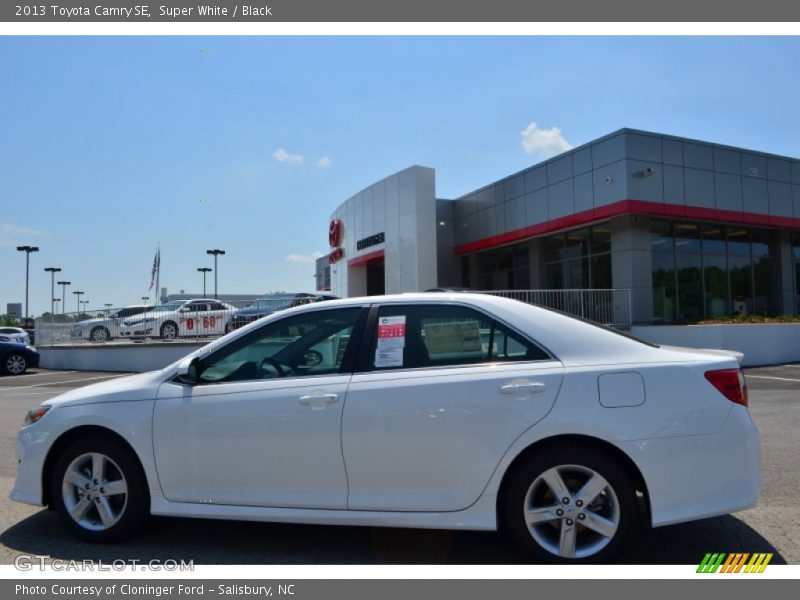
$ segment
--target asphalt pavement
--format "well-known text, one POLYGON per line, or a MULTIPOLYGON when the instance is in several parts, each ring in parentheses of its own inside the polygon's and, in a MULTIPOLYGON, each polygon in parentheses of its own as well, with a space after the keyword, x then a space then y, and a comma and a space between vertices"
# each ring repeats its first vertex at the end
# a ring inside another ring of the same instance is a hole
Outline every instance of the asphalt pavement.
MULTIPOLYGON (((68 560, 194 560, 196 564, 506 564, 526 562, 498 533, 356 527, 295 525, 168 518, 158 518, 137 538, 116 545, 93 545, 77 541, 64 530, 53 512, 12 502, 8 499, 16 469, 13 440, 27 410, 67 390, 123 375, 110 373, 36 370, 20 377, 0 377, 0 563, 10 564, 18 554, 33 554, 68 560)), ((764 479, 762 494, 757 507, 737 514, 651 530, 623 556, 622 561, 633 564, 698 564, 706 552, 774 552, 773 564, 800 564, 800 368, 800 364, 746 370, 751 413, 761 433, 764 479)))

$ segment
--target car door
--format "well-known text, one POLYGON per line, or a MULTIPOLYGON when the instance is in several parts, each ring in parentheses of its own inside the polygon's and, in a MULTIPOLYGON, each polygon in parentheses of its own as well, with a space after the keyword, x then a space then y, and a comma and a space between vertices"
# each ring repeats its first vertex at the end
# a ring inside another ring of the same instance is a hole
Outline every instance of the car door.
POLYGON ((206 322, 204 320, 205 330, 209 335, 218 335, 225 332, 225 325, 231 311, 225 304, 217 301, 211 301, 209 304, 209 311, 206 322))
POLYGON ((379 309, 375 323, 369 325, 372 342, 365 345, 359 371, 352 377, 343 418, 342 442, 349 483, 348 509, 360 510, 407 511, 453 511, 466 508, 477 500, 505 452, 519 435, 542 419, 554 404, 563 376, 562 364, 528 339, 479 311, 461 304, 386 304, 379 309))
POLYGON ((346 508, 347 482, 341 448, 341 417, 350 376, 363 311, 362 307, 312 311, 273 321, 203 357, 198 363, 199 381, 192 386, 173 379, 160 386, 153 416, 154 449, 159 480, 165 497, 170 501, 275 507, 346 508))

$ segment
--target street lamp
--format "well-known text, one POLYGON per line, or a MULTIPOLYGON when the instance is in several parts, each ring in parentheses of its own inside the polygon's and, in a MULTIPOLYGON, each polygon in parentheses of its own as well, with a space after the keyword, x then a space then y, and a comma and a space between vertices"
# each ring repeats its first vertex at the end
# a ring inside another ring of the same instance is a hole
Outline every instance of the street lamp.
POLYGON ((64 313, 65 309, 65 292, 66 286, 71 285, 71 281, 58 281, 57 284, 62 286, 62 299, 61 297, 62 305, 61 303, 62 309, 62 314, 64 313))
POLYGON ((106 308, 107 317, 110 313, 110 308, 114 305, 110 303, 104 303, 104 307, 106 308))
POLYGON ((142 301, 146 304, 144 305, 147 306, 147 303, 149 299, 149 296, 143 296, 141 297, 142 301))
POLYGON ((214 255, 214 273, 215 299, 218 299, 217 289, 218 269, 217 260, 219 255, 225 255, 225 251, 220 249, 215 249, 211 250, 207 250, 207 255, 214 255))
POLYGON ((207 273, 212 271, 212 269, 208 267, 203 267, 201 268, 197 268, 197 272, 202 272, 203 276, 203 297, 205 300, 206 296, 206 277, 207 273))
POLYGON ((77 309, 79 314, 80 312, 80 302, 81 304, 80 296, 84 294, 86 292, 80 291, 73 291, 73 294, 77 296, 77 309))
POLYGON ((38 252, 39 248, 35 246, 26 245, 24 246, 18 246, 16 251, 26 252, 26 269, 25 292, 25 326, 28 327, 28 320, 29 316, 28 307, 29 274, 29 262, 30 254, 34 252, 38 252))
POLYGON ((82 314, 86 314, 86 305, 88 305, 88 300, 82 300, 78 303, 82 305, 82 306, 81 310, 82 314))
POLYGON ((48 267, 44 269, 45 272, 49 272, 51 275, 51 324, 55 323, 54 322, 54 305, 53 298, 54 300, 55 273, 61 272, 61 268, 55 267, 48 267))

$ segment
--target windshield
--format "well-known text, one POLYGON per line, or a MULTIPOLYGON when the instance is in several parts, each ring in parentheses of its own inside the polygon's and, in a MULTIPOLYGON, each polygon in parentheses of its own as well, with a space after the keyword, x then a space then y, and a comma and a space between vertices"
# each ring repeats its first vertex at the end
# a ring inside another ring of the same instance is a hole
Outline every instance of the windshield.
POLYGON ((171 301, 159 306, 153 308, 153 310, 175 310, 183 306, 187 301, 171 301))

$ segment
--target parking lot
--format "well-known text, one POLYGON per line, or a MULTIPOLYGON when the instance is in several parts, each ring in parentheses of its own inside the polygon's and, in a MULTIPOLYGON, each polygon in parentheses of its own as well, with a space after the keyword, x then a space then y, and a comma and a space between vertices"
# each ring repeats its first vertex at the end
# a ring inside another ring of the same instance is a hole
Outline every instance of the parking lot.
MULTIPOLYGON (((26 410, 67 390, 120 376, 108 373, 38 370, 19 377, 0 377, 0 563, 10 563, 20 553, 79 560, 154 559, 192 559, 199 564, 343 563, 522 563, 522 558, 494 532, 462 532, 294 525, 158 518, 142 536, 121 545, 98 546, 78 542, 63 530, 53 512, 8 501, 15 473, 14 439, 26 410)), ((697 564, 708 551, 774 552, 773 564, 800 564, 800 467, 797 450, 800 445, 800 364, 746 370, 751 412, 762 436, 764 484, 759 506, 742 513, 654 530, 623 556, 624 562, 654 564, 697 564)))

